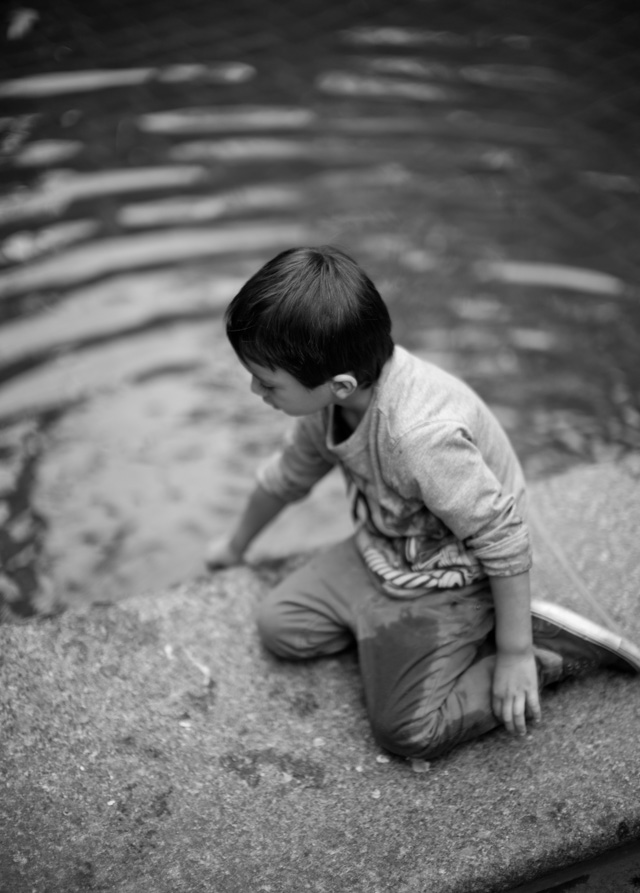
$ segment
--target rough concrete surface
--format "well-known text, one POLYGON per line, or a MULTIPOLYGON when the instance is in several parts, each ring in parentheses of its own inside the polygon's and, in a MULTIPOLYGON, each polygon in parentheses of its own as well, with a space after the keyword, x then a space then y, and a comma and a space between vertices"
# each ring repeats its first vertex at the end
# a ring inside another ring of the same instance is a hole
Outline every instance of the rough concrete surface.
MULTIPOLYGON (((356 893, 495 893, 640 835, 640 773, 637 743, 640 736, 640 678, 607 672, 561 684, 545 694, 543 723, 521 741, 499 730, 424 768, 383 753, 371 738, 354 654, 301 664, 280 661, 263 651, 252 623, 252 610, 282 568, 264 566, 228 571, 151 596, 132 598, 117 605, 70 610, 58 617, 1 628, 2 771, 0 885, 2 893, 50 893, 82 891, 223 893, 329 891, 356 893)), ((638 477, 631 466, 584 467, 533 487, 533 499, 544 527, 611 615, 638 639, 638 477)), ((540 551, 540 590, 553 589, 575 603, 572 587, 543 546, 540 551)))

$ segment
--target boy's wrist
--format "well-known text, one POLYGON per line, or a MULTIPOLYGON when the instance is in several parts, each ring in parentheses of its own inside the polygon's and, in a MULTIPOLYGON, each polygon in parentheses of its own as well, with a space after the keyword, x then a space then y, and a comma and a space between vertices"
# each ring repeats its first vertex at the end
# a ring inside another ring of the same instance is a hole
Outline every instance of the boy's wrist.
POLYGON ((513 659, 528 658, 533 656, 533 646, 531 643, 527 645, 515 646, 511 644, 505 647, 497 647, 496 652, 497 656, 502 658, 513 659))
POLYGON ((500 631, 496 630, 496 652, 501 655, 516 657, 528 656, 533 654, 533 644, 532 633, 529 624, 520 626, 512 625, 507 628, 500 631))
POLYGON ((247 544, 243 541, 238 542, 234 536, 228 542, 228 547, 237 558, 240 559, 242 558, 247 548, 247 544))
POLYGON ((498 655, 514 660, 528 658, 533 654, 533 643, 530 607, 529 574, 525 572, 511 577, 495 578, 490 581, 495 611, 495 634, 496 648, 498 655))

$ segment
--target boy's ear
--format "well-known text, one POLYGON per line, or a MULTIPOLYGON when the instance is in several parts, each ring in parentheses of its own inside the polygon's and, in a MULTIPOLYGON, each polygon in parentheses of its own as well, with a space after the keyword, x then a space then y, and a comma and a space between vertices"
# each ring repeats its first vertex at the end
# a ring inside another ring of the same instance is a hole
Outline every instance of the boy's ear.
POLYGON ((358 382, 352 374, 346 373, 334 376, 330 381, 330 385, 332 392, 337 399, 344 400, 351 396, 358 389, 358 382))

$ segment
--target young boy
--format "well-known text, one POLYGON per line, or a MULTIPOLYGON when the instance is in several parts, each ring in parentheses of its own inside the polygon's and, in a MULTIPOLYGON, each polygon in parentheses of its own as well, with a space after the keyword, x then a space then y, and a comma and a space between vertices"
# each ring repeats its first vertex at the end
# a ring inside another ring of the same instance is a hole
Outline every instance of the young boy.
POLYGON ((259 607, 258 626, 265 645, 280 657, 296 659, 332 655, 356 640, 366 702, 375 737, 384 748, 403 756, 429 759, 502 723, 513 733, 525 735, 527 719, 540 719, 539 688, 589 667, 608 666, 640 672, 640 648, 558 605, 530 603, 529 574, 531 563, 523 473, 505 432, 480 398, 459 379, 393 345, 389 312, 372 282, 352 259, 333 247, 289 249, 269 262, 247 282, 226 310, 227 334, 239 359, 251 376, 252 393, 297 420, 282 450, 259 470, 257 485, 233 533, 208 547, 209 568, 238 564, 252 539, 290 502, 302 498, 336 463, 343 469, 352 503, 356 533, 346 541, 322 551, 272 591, 259 607))

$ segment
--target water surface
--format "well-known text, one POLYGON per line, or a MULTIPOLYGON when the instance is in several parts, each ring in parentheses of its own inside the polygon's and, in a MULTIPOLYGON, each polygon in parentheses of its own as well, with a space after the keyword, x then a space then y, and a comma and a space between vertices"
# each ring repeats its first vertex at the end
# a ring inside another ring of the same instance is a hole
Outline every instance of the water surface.
MULTIPOLYGON (((197 0, 174 6, 140 0, 120 6, 100 0, 90 10, 70 2, 64 19, 43 9, 24 36, 7 41, 3 65, 0 188, 0 434, 1 590, 6 620, 74 602, 111 601, 200 573, 205 542, 228 528, 251 486, 255 465, 275 448, 288 421, 255 399, 222 334, 222 312, 240 285, 262 262, 290 245, 331 242, 351 252, 373 277, 391 308, 397 341, 468 379, 494 408, 509 432, 531 478, 584 461, 635 461, 640 447, 637 209, 640 188, 633 37, 638 17, 583 3, 577 26, 572 2, 560 17, 553 4, 428 2, 315 4, 241 2, 230 8, 197 0)), ((340 479, 331 475, 306 506, 295 506, 255 548, 253 558, 308 548, 348 532, 340 479)))

